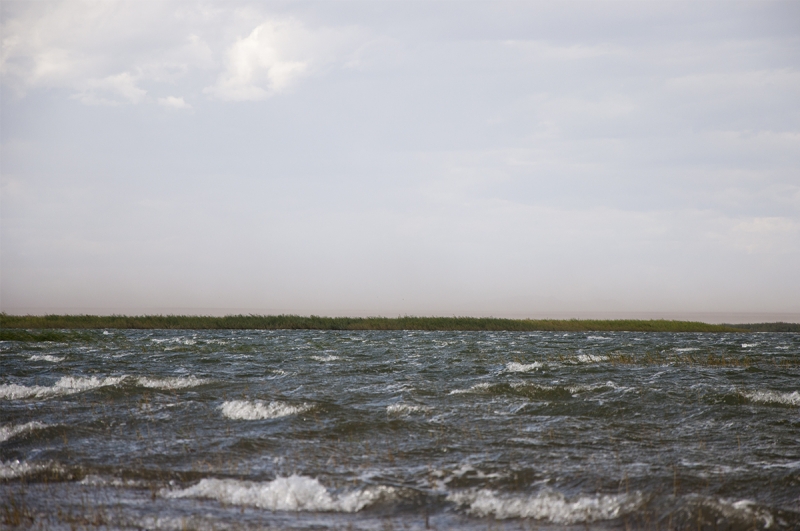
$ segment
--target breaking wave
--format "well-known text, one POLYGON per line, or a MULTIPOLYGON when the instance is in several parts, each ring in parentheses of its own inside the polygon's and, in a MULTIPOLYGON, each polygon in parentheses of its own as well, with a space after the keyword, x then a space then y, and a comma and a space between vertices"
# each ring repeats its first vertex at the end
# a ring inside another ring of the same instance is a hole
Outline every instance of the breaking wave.
POLYGON ((790 393, 788 392, 780 392, 769 390, 763 391, 759 391, 741 392, 741 395, 754 402, 764 403, 781 404, 796 406, 800 406, 800 392, 796 391, 790 393))
POLYGON ((527 372, 536 371, 544 365, 539 362, 534 362, 530 364, 524 364, 517 362, 511 362, 506 364, 506 372, 527 372))
POLYGON ((267 403, 260 401, 253 401, 236 400, 224 402, 219 408, 224 416, 236 420, 252 420, 271 419, 283 417, 305 412, 312 408, 308 404, 297 405, 293 405, 278 401, 274 401, 267 403))
POLYGON ((159 379, 157 378, 141 377, 136 380, 137 384, 144 387, 160 389, 164 390, 181 389, 201 385, 209 382, 208 380, 199 378, 192 376, 187 377, 176 377, 159 379))
POLYGON ((584 363, 596 363, 605 361, 609 360, 607 356, 601 356, 589 354, 581 354, 577 356, 577 362, 584 363))
POLYGON ((165 490, 161 491, 162 496, 169 498, 203 498, 214 499, 227 504, 253 506, 274 511, 301 511, 356 512, 382 498, 389 496, 395 490, 391 487, 380 486, 338 494, 333 494, 315 479, 306 476, 292 475, 288 477, 280 477, 268 482, 256 482, 228 479, 204 479, 195 485, 185 489, 171 491, 165 490))
POLYGON ((159 378, 141 377, 132 380, 127 376, 103 377, 84 377, 64 376, 51 386, 28 386, 16 384, 6 384, 0 385, 0 398, 12 399, 35 398, 47 398, 68 395, 103 387, 120 385, 126 381, 133 381, 139 386, 166 390, 186 388, 206 383, 209 381, 191 376, 187 377, 159 378))
POLYGON ((31 432, 38 429, 47 428, 48 425, 35 421, 15 426, 14 425, 0 426, 0 442, 3 442, 23 433, 31 432))
POLYGON ((466 507, 469 513, 481 517, 492 516, 498 519, 519 518, 531 518, 548 520, 558 524, 570 524, 615 519, 634 510, 641 504, 642 498, 641 494, 584 496, 569 500, 559 493, 548 491, 529 496, 520 496, 502 495, 490 490, 482 490, 453 493, 448 496, 447 500, 466 507))
POLYGON ((310 357, 313 359, 317 361, 326 362, 331 361, 335 361, 340 359, 339 356, 334 355, 320 356, 315 356, 317 355, 310 357))
POLYGON ((17 460, 4 462, 0 461, 0 479, 10 479, 20 477, 49 468, 47 465, 39 464, 31 464, 17 460))
POLYGON ((29 359, 32 361, 46 361, 55 363, 59 362, 64 361, 65 357, 60 357, 44 354, 38 354, 36 355, 32 355, 29 359))
POLYGON ((400 415, 424 411, 428 410, 429 408, 422 406, 415 405, 402 403, 390 404, 386 409, 388 415, 400 415))
POLYGON ((64 376, 57 381, 53 386, 27 386, 16 384, 8 384, 0 385, 0 398, 14 399, 29 398, 46 398, 73 394, 102 387, 116 385, 120 383, 126 377, 108 377, 104 378, 92 377, 80 377, 64 376))

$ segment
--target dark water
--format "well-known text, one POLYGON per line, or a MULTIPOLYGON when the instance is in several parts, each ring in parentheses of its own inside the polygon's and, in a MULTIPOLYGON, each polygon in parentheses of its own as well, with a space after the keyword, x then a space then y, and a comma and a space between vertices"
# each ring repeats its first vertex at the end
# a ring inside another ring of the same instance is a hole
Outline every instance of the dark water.
POLYGON ((540 333, 244 331, 93 331, 69 343, 0 342, 0 516, 4 525, 51 529, 425 529, 800 529, 800 334, 540 333))

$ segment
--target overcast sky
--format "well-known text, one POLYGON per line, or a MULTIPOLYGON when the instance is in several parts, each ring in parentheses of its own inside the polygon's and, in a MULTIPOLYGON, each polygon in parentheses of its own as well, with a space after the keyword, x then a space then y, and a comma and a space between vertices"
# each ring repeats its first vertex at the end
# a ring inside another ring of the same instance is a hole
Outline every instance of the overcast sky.
POLYGON ((700 312, 773 312, 800 316, 800 2, 384 2, 221 2, 117 1, 15 2, 2 0, 0 306, 3 312, 293 313, 331 315, 413 315, 582 316, 593 314, 692 316, 700 312))

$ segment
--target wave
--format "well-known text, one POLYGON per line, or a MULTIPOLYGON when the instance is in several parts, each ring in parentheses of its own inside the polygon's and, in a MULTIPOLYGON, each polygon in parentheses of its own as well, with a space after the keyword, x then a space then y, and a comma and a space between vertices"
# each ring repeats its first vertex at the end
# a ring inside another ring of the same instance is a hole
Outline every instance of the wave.
POLYGON ((38 355, 33 355, 28 358, 32 361, 46 361, 55 363, 59 362, 64 361, 65 357, 59 357, 45 354, 41 355, 37 354, 38 355))
POLYGON ((0 460, 0 479, 10 479, 19 477, 43 470, 48 468, 48 465, 38 464, 31 464, 17 460, 4 462, 0 460))
POLYGON ((570 500, 557 492, 547 491, 528 496, 502 495, 490 490, 482 489, 481 490, 453 493, 448 496, 447 500, 466 507, 469 513, 481 517, 492 516, 498 519, 519 518, 545 519, 557 524, 570 524, 614 519, 637 509, 643 499, 642 494, 583 496, 570 500))
POLYGON ((530 364, 524 364, 517 362, 511 362, 506 364, 506 372, 527 372, 536 371, 544 365, 539 362, 534 362, 530 364))
POLYGON ((626 389, 610 381, 583 385, 545 385, 526 382, 514 382, 482 383, 474 385, 467 389, 461 389, 450 391, 450 395, 469 394, 481 394, 493 396, 504 395, 519 396, 537 400, 553 400, 568 399, 584 392, 592 392, 611 389, 626 389))
POLYGON ((800 392, 796 391, 790 393, 788 392, 780 392, 769 390, 764 391, 760 390, 755 391, 743 392, 739 393, 744 397, 754 402, 764 403, 781 404, 796 406, 800 406, 800 392))
POLYGON ((489 390, 493 385, 489 383, 486 382, 482 383, 476 384, 467 389, 461 389, 453 390, 448 394, 454 395, 459 394, 463 394, 481 392, 485 392, 489 390))
POLYGON ((0 426, 0 442, 3 442, 23 433, 31 432, 35 430, 49 427, 50 426, 37 421, 33 421, 21 425, 13 426, 15 425, 0 426))
POLYGON ((293 405, 278 401, 274 401, 267 403, 260 401, 253 401, 236 400, 224 402, 219 408, 224 416, 236 420, 252 420, 271 419, 283 417, 305 412, 312 408, 308 404, 297 405, 293 405))
MULTIPOLYGON (((103 387, 114 386, 130 381, 130 377, 125 375, 112 377, 83 377, 65 376, 61 378, 52 386, 28 386, 16 384, 6 384, 0 385, 0 398, 12 399, 35 398, 47 398, 68 395, 103 387)), ((209 381, 191 376, 187 377, 159 378, 139 377, 133 380, 138 386, 168 390, 185 388, 203 384, 209 381)))
POLYGON ((584 363, 596 363, 609 360, 607 356, 601 356, 589 354, 581 354, 577 356, 577 362, 584 363))
POLYGON ((179 490, 161 490, 161 496, 168 498, 205 498, 214 499, 227 504, 253 506, 274 511, 299 511, 356 512, 382 498, 388 497, 394 492, 394 488, 381 486, 351 491, 337 495, 330 492, 314 478, 297 475, 286 477, 280 477, 268 482, 256 482, 231 479, 204 479, 192 487, 179 490))
POLYGON ((333 361, 339 360, 341 358, 338 356, 333 355, 330 355, 326 356, 311 356, 312 359, 318 361, 324 362, 333 361))
POLYGON ((73 394, 88 390, 95 389, 102 387, 116 385, 123 381, 125 377, 108 377, 104 378, 92 377, 80 377, 64 376, 57 381, 53 386, 27 386, 16 384, 8 384, 0 385, 0 398, 14 399, 29 398, 46 398, 73 394))
POLYGON ((388 415, 400 415, 429 410, 430 408, 422 406, 415 405, 402 403, 390 404, 386 409, 388 415))
POLYGON ((140 377, 136 380, 137 384, 143 387, 160 389, 165 390, 180 389, 202 385, 208 382, 210 380, 198 378, 193 376, 187 377, 176 377, 157 379, 158 378, 140 377))

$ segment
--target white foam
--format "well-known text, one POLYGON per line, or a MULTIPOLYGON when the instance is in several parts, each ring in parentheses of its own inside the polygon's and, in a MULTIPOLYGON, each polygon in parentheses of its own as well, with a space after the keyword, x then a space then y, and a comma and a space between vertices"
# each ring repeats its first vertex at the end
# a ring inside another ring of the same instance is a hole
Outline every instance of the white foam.
POLYGON ((742 348, 750 348, 754 347, 758 345, 758 343, 744 343, 740 346, 742 346, 742 348))
POLYGON ((271 419, 283 417, 305 412, 312 408, 308 404, 297 405, 293 405, 278 401, 274 401, 267 403, 260 401, 253 401, 236 400, 224 402, 219 408, 225 417, 238 420, 250 420, 271 419))
POLYGON ((675 348, 674 350, 677 352, 690 352, 699 350, 699 348, 693 347, 689 347, 685 348, 675 348))
POLYGON ((400 415, 423 411, 430 409, 422 406, 401 403, 395 403, 397 404, 392 404, 387 407, 387 414, 392 415, 400 415))
POLYGON ((0 479, 7 479, 19 477, 41 470, 46 469, 47 465, 36 464, 32 465, 28 463, 17 460, 5 462, 0 461, 0 479))
POLYGON ((600 389, 608 388, 615 389, 621 389, 618 385, 611 381, 606 381, 608 382, 586 385, 581 385, 569 386, 565 388, 571 393, 575 394, 586 391, 592 391, 600 389))
POLYGON ((29 359, 32 361, 46 361, 55 363, 59 362, 64 361, 65 357, 60 357, 44 354, 42 355, 38 354, 36 355, 32 355, 29 359))
POLYGON ((323 362, 335 361, 341 359, 337 356, 333 355, 330 355, 326 356, 312 356, 312 359, 323 362))
POLYGON ((108 377, 104 378, 92 377, 79 377, 65 376, 60 379, 52 386, 27 386, 15 384, 8 384, 0 385, 0 398, 16 399, 27 398, 44 398, 74 394, 84 391, 118 384, 126 377, 108 377))
POLYGON ((488 390, 492 384, 484 382, 474 385, 467 389, 459 389, 451 391, 449 394, 453 395, 458 394, 464 394, 476 392, 482 392, 488 390))
POLYGON ((542 363, 538 362, 534 362, 530 364, 524 364, 517 362, 511 362, 506 364, 506 371, 511 372, 528 372, 535 371, 542 367, 542 363))
POLYGON ((642 494, 583 496, 568 501, 561 493, 547 491, 529 496, 502 495, 490 490, 482 489, 475 491, 469 491, 450 494, 446 499, 461 505, 467 505, 469 513, 482 517, 491 515, 498 519, 517 518, 526 518, 545 519, 558 524, 570 524, 614 519, 634 510, 641 504, 642 494))
POLYGON ((255 482, 230 479, 204 479, 194 486, 179 490, 161 490, 162 496, 169 498, 211 498, 227 504, 253 506, 273 511, 305 511, 356 512, 377 500, 392 493, 394 489, 390 487, 377 487, 349 492, 338 495, 331 494, 318 480, 306 476, 292 475, 288 477, 280 477, 268 482, 255 482))
POLYGON ((613 338, 608 337, 598 336, 587 336, 587 339, 600 340, 610 340, 613 338))
POLYGON ((163 378, 159 379, 146 377, 139 377, 137 380, 137 384, 144 387, 167 390, 180 389, 191 387, 204 384, 208 382, 208 380, 190 376, 188 377, 179 377, 163 378))
MULTIPOLYGON (((759 508, 754 501, 744 499, 736 501, 724 498, 712 500, 706 500, 705 504, 710 505, 720 511, 726 519, 742 519, 754 523, 760 520, 764 529, 769 529, 774 523, 774 518, 770 512, 764 508, 759 508)), ((761 526, 752 526, 756 528, 761 526)))
POLYGON ((188 346, 197 344, 195 340, 186 338, 181 336, 182 337, 159 339, 154 338, 150 341, 158 344, 162 344, 166 343, 187 345, 188 346))
POLYGON ((13 426, 15 425, 0 426, 0 442, 6 441, 17 435, 48 427, 47 425, 37 421, 33 421, 21 425, 13 426))
POLYGON ((605 356, 600 356, 588 354, 581 354, 577 356, 578 362, 585 363, 595 363, 605 361, 609 359, 605 356))
POLYGON ((140 487, 147 486, 147 482, 140 480, 107 477, 91 474, 84 477, 79 483, 83 485, 98 486, 132 487, 140 487))
POLYGON ((741 392, 741 395, 754 402, 767 403, 776 403, 796 406, 800 406, 800 392, 796 391, 790 393, 788 392, 780 392, 769 390, 764 391, 760 390, 759 391, 741 392))

